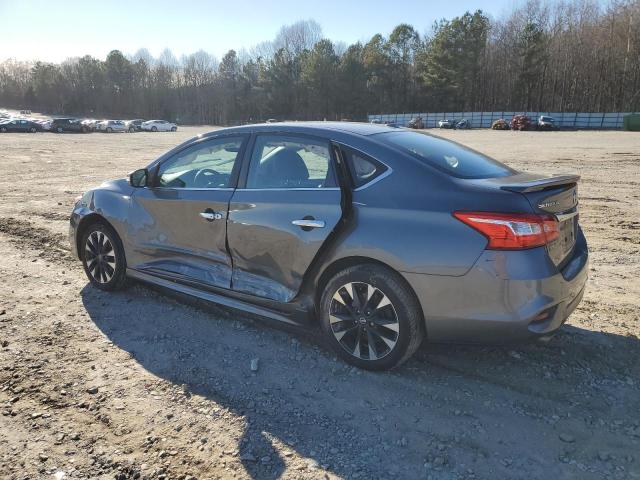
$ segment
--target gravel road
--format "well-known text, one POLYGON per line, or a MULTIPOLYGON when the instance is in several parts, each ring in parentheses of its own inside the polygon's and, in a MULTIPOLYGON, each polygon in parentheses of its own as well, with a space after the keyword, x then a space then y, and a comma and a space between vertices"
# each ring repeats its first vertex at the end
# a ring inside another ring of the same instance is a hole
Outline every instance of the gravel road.
POLYGON ((323 345, 317 333, 287 328, 228 309, 188 302, 138 284, 112 295, 90 288, 79 264, 70 258, 67 243, 68 218, 75 196, 106 179, 121 177, 185 139, 213 127, 186 127, 175 133, 97 134, 0 134, 0 384, 0 479, 134 479, 284 478, 555 479, 640 479, 640 136, 631 132, 549 132, 437 131, 518 168, 533 171, 580 173, 583 179, 580 185, 581 221, 592 251, 588 290, 583 301, 564 328, 550 342, 502 347, 423 345, 415 357, 396 372, 382 373, 361 372, 338 361, 323 345))

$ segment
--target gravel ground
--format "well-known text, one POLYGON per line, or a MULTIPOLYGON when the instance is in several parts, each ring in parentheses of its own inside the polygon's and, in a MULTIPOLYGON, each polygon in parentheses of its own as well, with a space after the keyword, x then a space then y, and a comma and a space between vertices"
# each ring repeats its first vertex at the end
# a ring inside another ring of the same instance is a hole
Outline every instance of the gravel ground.
POLYGON ((368 373, 346 366, 325 349, 317 333, 288 329, 235 311, 186 302, 140 285, 112 295, 90 288, 79 264, 70 258, 67 245, 67 219, 75 197, 91 186, 141 167, 175 144, 212 127, 188 127, 175 133, 97 134, 0 134, 0 381, 0 479, 69 478, 114 479, 301 478, 565 479, 640 479, 640 187, 640 136, 630 132, 532 132, 438 131, 522 170, 580 173, 581 221, 591 248, 590 280, 585 298, 563 329, 550 342, 502 347, 424 345, 410 362, 392 373, 368 373), (258 358, 257 372, 250 366, 258 358))

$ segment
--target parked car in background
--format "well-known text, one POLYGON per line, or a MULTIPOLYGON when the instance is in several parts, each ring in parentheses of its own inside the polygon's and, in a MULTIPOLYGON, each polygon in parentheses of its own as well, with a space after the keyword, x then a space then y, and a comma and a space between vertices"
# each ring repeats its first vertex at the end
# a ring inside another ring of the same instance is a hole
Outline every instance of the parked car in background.
POLYGON ((170 131, 174 132, 177 131, 177 124, 173 123, 163 120, 150 120, 144 122, 141 124, 142 130, 155 132, 162 131, 170 131))
POLYGON ((85 119, 81 121, 81 124, 86 126, 90 131, 95 131, 99 122, 99 120, 93 119, 85 119))
POLYGON ((36 119, 38 120, 34 120, 34 122, 38 123, 43 131, 50 131, 52 122, 51 119, 36 119))
POLYGON ((51 121, 51 126, 50 130, 55 133, 73 132, 78 133, 87 133, 91 130, 85 125, 83 125, 79 119, 71 118, 56 118, 51 121))
POLYGON ((441 128, 448 129, 455 128, 455 121, 453 120, 448 119, 444 119, 439 121, 438 122, 438 127, 441 128))
POLYGON ((127 129, 128 132, 133 133, 138 131, 142 131, 142 123, 145 121, 142 119, 135 119, 131 120, 125 121, 125 125, 127 129))
POLYGON ((460 119, 462 120, 456 121, 455 126, 456 129, 470 129, 471 127, 471 123, 469 120, 465 119, 460 119))
POLYGON ((556 123, 554 118, 549 116, 540 116, 537 122, 537 126, 538 130, 552 130, 556 128, 556 123))
POLYGON ((505 119, 501 118, 494 121, 491 126, 491 129, 496 130, 508 130, 510 129, 509 124, 505 119))
POLYGON ((113 180, 83 194, 74 205, 70 220, 70 244, 93 287, 108 291, 123 287, 127 276, 201 299, 310 328, 318 321, 328 343, 342 359, 358 367, 375 370, 393 368, 412 356, 425 337, 432 342, 501 343, 549 336, 562 326, 582 298, 588 272, 588 251, 578 218, 577 175, 542 175, 518 172, 478 152, 436 136, 379 125, 331 122, 291 122, 227 128, 194 137, 123 179, 113 180))
POLYGON ((418 116, 411 119, 407 124, 408 128, 417 129, 424 129, 424 122, 422 118, 418 116))
POLYGON ((35 133, 39 131, 42 131, 42 127, 37 123, 30 120, 20 119, 12 119, 10 120, 0 121, 0 132, 4 133, 9 132, 26 132, 35 133))
POLYGON ((117 132, 126 132, 127 128, 124 121, 120 120, 106 120, 98 123, 97 126, 97 131, 108 133, 117 132))
POLYGON ((529 117, 525 115, 515 115, 512 119, 510 123, 510 128, 513 130, 527 130, 531 129, 533 125, 529 117))

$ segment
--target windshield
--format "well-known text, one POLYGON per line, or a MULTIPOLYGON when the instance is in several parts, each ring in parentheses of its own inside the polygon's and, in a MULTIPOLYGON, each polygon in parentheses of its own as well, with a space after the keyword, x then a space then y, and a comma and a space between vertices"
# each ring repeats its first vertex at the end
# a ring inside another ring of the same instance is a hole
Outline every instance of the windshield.
POLYGON ((501 177, 512 175, 515 171, 495 160, 480 153, 456 143, 437 137, 414 132, 390 132, 376 135, 377 138, 447 173, 456 177, 473 179, 501 177))

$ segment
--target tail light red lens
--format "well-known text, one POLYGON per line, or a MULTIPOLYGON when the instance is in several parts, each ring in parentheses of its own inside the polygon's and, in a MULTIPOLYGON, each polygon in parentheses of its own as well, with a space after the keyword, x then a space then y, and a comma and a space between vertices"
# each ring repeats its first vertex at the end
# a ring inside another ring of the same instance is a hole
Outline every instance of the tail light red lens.
POLYGON ((461 221, 486 236, 488 240, 487 249, 505 249, 512 250, 532 248, 545 245, 559 237, 559 224, 556 218, 550 215, 520 214, 508 214, 485 212, 454 212, 454 216, 461 221))

